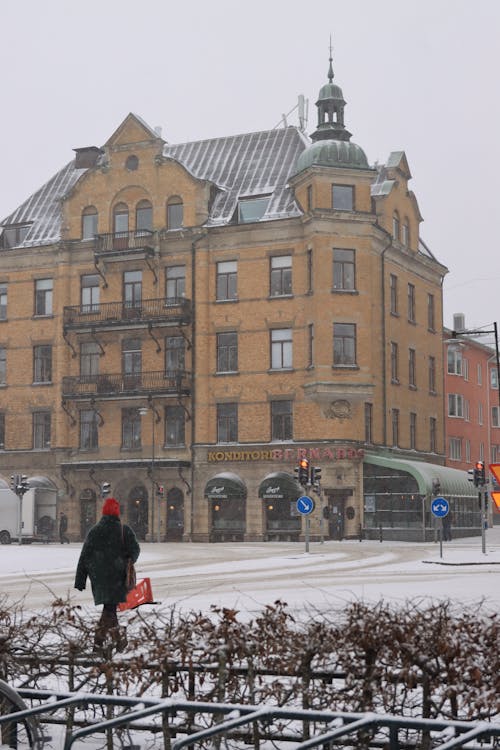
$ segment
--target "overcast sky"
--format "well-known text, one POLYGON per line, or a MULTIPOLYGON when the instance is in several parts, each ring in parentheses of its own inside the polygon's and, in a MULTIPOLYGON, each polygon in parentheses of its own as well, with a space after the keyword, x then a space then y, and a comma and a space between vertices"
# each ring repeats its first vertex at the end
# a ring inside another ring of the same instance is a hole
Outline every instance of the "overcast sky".
MULTIPOLYGON (((4 0, 0 5, 1 28, 0 65, 4 95, 1 118, 2 148, 0 192, 0 217, 4 218, 73 157, 72 148, 103 144, 130 111, 140 115, 151 127, 162 125, 165 140, 174 143, 273 128, 295 106, 299 93, 309 100, 308 134, 316 128, 316 95, 327 78, 330 32, 333 38, 334 79, 344 92, 346 125, 371 162, 385 161, 392 150, 405 150, 413 177, 411 183, 423 217, 421 236, 437 258, 450 269, 444 285, 445 324, 451 326, 453 312, 464 312, 467 327, 487 326, 499 319, 500 256, 498 244, 500 108, 498 78, 500 70, 500 2, 496 0, 335 0, 252 0, 251 4, 230 0, 141 0, 4 0)), ((297 124, 294 114, 287 121, 297 124)))

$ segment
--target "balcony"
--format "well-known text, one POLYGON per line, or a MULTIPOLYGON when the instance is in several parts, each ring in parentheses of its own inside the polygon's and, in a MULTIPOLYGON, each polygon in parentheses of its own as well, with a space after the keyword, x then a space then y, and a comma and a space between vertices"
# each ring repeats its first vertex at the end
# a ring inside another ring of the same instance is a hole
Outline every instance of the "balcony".
POLYGON ((191 374, 184 370, 178 370, 169 372, 160 371, 129 374, 106 374, 83 376, 67 376, 62 379, 62 395, 64 399, 75 400, 100 399, 114 399, 150 396, 188 396, 191 391, 191 374))
POLYGON ((143 300, 139 303, 114 302, 64 307, 63 316, 63 323, 64 331, 73 330, 89 331, 98 328, 103 329, 141 327, 151 324, 162 326, 188 325, 191 321, 191 302, 184 298, 161 298, 155 299, 143 300))
POLYGON ((139 230, 100 234, 96 235, 94 253, 96 258, 111 259, 117 259, 126 256, 131 256, 135 257, 148 256, 154 254, 154 232, 150 230, 143 229, 139 230))

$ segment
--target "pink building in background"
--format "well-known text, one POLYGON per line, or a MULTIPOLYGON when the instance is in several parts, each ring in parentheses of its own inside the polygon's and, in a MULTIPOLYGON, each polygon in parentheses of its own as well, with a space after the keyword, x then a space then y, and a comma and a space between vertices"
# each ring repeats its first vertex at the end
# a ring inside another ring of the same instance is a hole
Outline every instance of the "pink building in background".
MULTIPOLYGON (((484 336, 485 343, 465 333, 453 339, 451 330, 444 328, 444 348, 446 465, 455 468, 469 470, 477 460, 482 460, 487 464, 500 462, 500 412, 496 346, 486 344, 492 337, 484 336)), ((467 330, 463 315, 454 315, 454 329, 457 333, 467 330)))

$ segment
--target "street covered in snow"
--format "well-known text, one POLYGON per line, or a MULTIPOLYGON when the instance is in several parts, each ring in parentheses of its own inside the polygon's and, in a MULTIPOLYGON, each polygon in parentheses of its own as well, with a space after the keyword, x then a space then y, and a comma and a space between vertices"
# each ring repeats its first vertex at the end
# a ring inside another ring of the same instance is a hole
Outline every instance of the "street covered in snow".
MULTIPOLYGON (((0 546, 1 570, 2 635, 7 638, 4 658, 10 683, 25 686, 24 698, 29 699, 29 688, 43 689, 50 704, 78 688, 100 701, 128 696, 129 708, 114 708, 115 713, 150 706, 156 713, 140 731, 130 732, 125 725, 113 730, 113 740, 136 747, 166 747, 167 737, 192 733, 182 722, 195 714, 208 731, 221 720, 211 718, 216 705, 229 704, 227 720, 256 728, 258 723, 245 720, 249 693, 273 715, 258 741, 263 743, 268 735, 301 738, 304 725, 292 713, 303 705, 314 705, 327 712, 309 732, 334 731, 348 733, 354 711, 368 711, 367 716, 397 714, 401 717, 429 715, 436 723, 435 734, 445 748, 454 731, 443 720, 451 708, 454 721, 495 719, 497 710, 487 695, 495 688, 496 614, 499 604, 500 528, 486 531, 484 551, 481 536, 444 543, 411 544, 402 542, 332 541, 311 543, 307 552, 304 543, 202 544, 143 544, 137 567, 138 577, 150 577, 155 602, 120 615, 121 624, 128 625, 129 644, 124 653, 111 652, 103 658, 92 653, 93 630, 101 607, 94 607, 89 585, 83 593, 72 588, 81 544, 0 546), (162 699, 177 706, 166 723, 153 703, 162 699), (429 679, 432 713, 424 707, 423 676, 429 679), (367 657, 375 649, 377 674, 367 671, 367 657), (281 705, 288 718, 273 716, 281 705), (477 685, 471 677, 474 668, 479 675, 477 685), (202 718, 199 700, 207 704, 202 718), (351 718, 345 722, 340 716, 344 711, 351 718)), ((58 722, 44 725, 52 740, 39 747, 63 747, 68 714, 61 707, 58 722)), ((82 693, 79 711, 83 731, 91 732, 85 747, 102 748, 106 740, 90 726, 82 693)), ((386 736, 383 719, 376 724, 379 738, 386 736)), ((93 709, 104 720, 110 708, 93 709)), ((402 723, 401 736, 411 737, 402 723)), ((247 729, 245 743, 253 738, 247 729)))
MULTIPOLYGON (((322 609, 338 608, 351 601, 377 602, 381 600, 395 602, 447 599, 468 605, 481 601, 495 609, 500 603, 500 526, 487 530, 484 554, 480 537, 453 540, 442 545, 442 557, 439 543, 423 543, 359 541, 331 541, 311 543, 306 553, 304 543, 194 544, 142 544, 137 567, 138 578, 150 577, 156 606, 174 606, 178 609, 206 611, 213 605, 231 607, 242 612, 256 613, 264 606, 279 599, 298 611, 309 605, 322 609)), ((83 594, 73 588, 74 574, 81 545, 42 545, 0 546, 0 591, 12 601, 24 600, 24 607, 30 610, 45 609, 57 596, 94 609, 89 585, 83 594)))

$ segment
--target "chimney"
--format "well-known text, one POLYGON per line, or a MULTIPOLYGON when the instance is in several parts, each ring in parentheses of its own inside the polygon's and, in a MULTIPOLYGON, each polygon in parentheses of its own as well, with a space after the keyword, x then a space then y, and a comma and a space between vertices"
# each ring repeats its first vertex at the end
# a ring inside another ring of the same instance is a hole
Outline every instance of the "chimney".
POLYGON ((94 146, 89 147, 77 148, 73 149, 76 155, 75 160, 75 169, 88 168, 95 166, 98 160, 99 156, 103 154, 103 150, 94 146))
POLYGON ((457 332, 461 332, 465 331, 465 315, 462 313, 455 313, 453 316, 453 330, 457 332))

